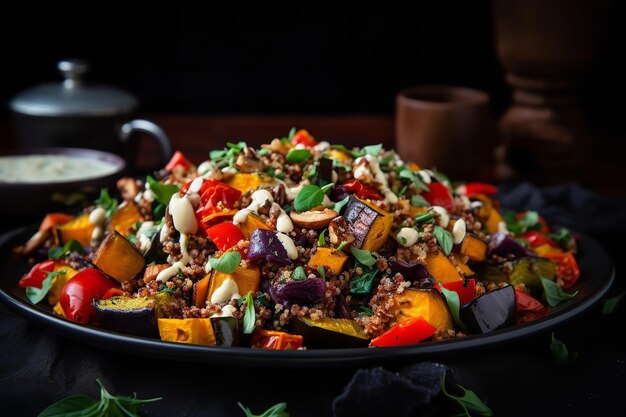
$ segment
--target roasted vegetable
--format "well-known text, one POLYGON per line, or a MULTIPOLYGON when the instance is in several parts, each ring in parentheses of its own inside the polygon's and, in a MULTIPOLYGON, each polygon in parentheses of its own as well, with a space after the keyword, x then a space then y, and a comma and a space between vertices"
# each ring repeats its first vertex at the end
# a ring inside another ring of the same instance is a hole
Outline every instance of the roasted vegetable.
POLYGON ((214 294, 227 279, 231 279, 236 283, 238 290, 238 294, 246 295, 249 292, 255 293, 259 288, 261 277, 260 269, 255 264, 249 264, 246 268, 238 267, 233 273, 229 274, 222 272, 216 270, 212 272, 207 294, 206 299, 207 301, 216 302, 226 301, 227 300, 215 301, 214 294))
POLYGON ((250 238, 250 242, 248 250, 248 259, 254 261, 264 259, 267 261, 280 265, 286 265, 292 262, 285 247, 279 238, 277 232, 271 230, 259 229, 255 229, 250 238))
POLYGON ((206 303, 208 287, 210 282, 211 274, 207 274, 206 276, 195 283, 193 287, 193 303, 195 307, 201 308, 205 307, 206 303))
POLYGON ((480 275, 482 279, 494 282, 507 282, 513 285, 524 284, 526 288, 535 294, 539 294, 542 290, 541 278, 545 278, 550 280, 554 280, 556 275, 556 264, 545 258, 533 257, 525 257, 514 261, 506 262, 496 265, 490 265, 486 266, 480 275))
POLYGON ((351 244, 358 248, 374 252, 381 248, 385 243, 391 230, 391 226, 393 219, 391 215, 385 211, 353 196, 351 196, 345 208, 343 218, 347 224, 347 232, 356 239, 351 244))
POLYGON ((460 319, 471 333, 486 333, 514 325, 517 317, 516 296, 514 287, 510 285, 484 294, 474 300, 460 309, 460 319))
POLYGON ((152 338, 157 338, 159 333, 156 322, 155 308, 154 305, 156 301, 146 297, 140 298, 116 296, 102 300, 94 300, 93 304, 95 312, 95 318, 100 327, 123 333, 152 338))
POLYGON ((421 317, 416 317, 404 320, 396 324, 384 333, 371 341, 371 345, 377 347, 382 347, 406 345, 418 343, 430 337, 438 330, 421 317))
POLYGON ((54 272, 59 272, 64 271, 64 273, 59 275, 55 276, 52 280, 51 286, 48 293, 48 303, 53 307, 59 300, 60 295, 63 287, 66 283, 78 273, 78 271, 66 265, 61 265, 57 264, 54 268, 54 272))
POLYGON ((280 284, 270 288, 270 295, 274 302, 285 306, 289 306, 293 304, 297 304, 301 306, 310 306, 318 303, 323 299, 326 288, 324 279, 318 278, 309 278, 299 281, 290 281, 284 284, 280 284))
POLYGON ((59 297, 59 304, 64 313, 64 316, 73 321, 84 323, 90 323, 94 321, 95 313, 92 301, 95 299, 100 299, 109 289, 120 286, 118 283, 108 278, 101 272, 93 268, 86 268, 78 273, 62 287, 59 297))
POLYGON ((437 331, 446 331, 454 329, 452 318, 447 304, 442 295, 435 289, 413 289, 409 288, 404 290, 402 293, 393 295, 394 301, 394 306, 388 311, 396 318, 397 323, 410 318, 421 317, 437 329, 437 331))
POLYGON ((454 266, 462 273, 464 277, 469 277, 474 275, 474 271, 465 263, 460 255, 456 255, 452 254, 449 258, 449 259, 454 266))
MULTIPOLYGON (((466 304, 476 298, 476 281, 473 277, 464 281, 457 281, 445 283, 442 284, 445 289, 456 292, 459 297, 460 306, 466 304)), ((435 287, 441 291, 439 283, 435 287)))
POLYGON ((178 319, 158 318, 158 328, 161 340, 173 342, 187 343, 201 345, 216 345, 216 339, 210 318, 196 318, 178 319))
POLYGON ((249 192, 256 190, 261 185, 263 181, 260 175, 256 173, 237 173, 226 181, 227 185, 240 191, 244 195, 249 192))
POLYGON ((471 260, 477 262, 484 262, 486 258, 486 254, 488 246, 487 242, 482 239, 476 235, 468 232, 460 245, 460 254, 467 256, 471 260))
POLYGON ((392 275, 399 273, 402 275, 405 281, 409 281, 416 284, 417 288, 430 288, 434 286, 435 282, 425 265, 416 260, 407 261, 398 259, 394 259, 388 264, 392 275))
POLYGON ((516 258, 520 258, 530 256, 534 256, 534 254, 526 248, 504 233, 498 232, 491 235, 491 239, 489 243, 489 254, 508 259, 509 255, 516 258))
POLYGON ((255 332, 252 338, 251 345, 252 348, 267 350, 294 350, 302 347, 303 343, 303 336, 286 333, 285 332, 265 330, 260 330, 255 332))
POLYGON ((336 275, 340 274, 343 269, 343 267, 348 258, 347 254, 334 248, 318 247, 316 251, 312 256, 307 265, 313 269, 317 269, 321 266, 328 267, 331 272, 336 275))
POLYGON ((425 262, 429 273, 433 276, 436 282, 443 282, 443 283, 455 281, 462 281, 463 279, 455 267, 442 251, 438 251, 434 253, 430 252, 427 256, 425 262))
POLYGON ((222 346, 239 346, 240 335, 239 322, 235 317, 229 316, 219 317, 221 316, 214 316, 210 318, 213 328, 216 340, 216 344, 222 346))
POLYGON ((245 221, 238 225, 239 229, 246 239, 250 239, 251 236, 256 229, 272 230, 270 226, 269 226, 257 215, 253 213, 249 213, 246 217, 245 221))
POLYGON ((57 227, 61 246, 71 240, 76 240, 84 246, 88 246, 91 245, 91 237, 95 228, 95 226, 89 221, 89 213, 85 213, 57 227))
POLYGON ((145 265, 145 260, 142 254, 136 249, 134 245, 116 231, 109 232, 99 247, 94 256, 93 264, 99 268, 109 276, 120 282, 127 281, 136 277, 145 265))
POLYGON ((326 208, 322 210, 311 210, 303 212, 299 212, 293 211, 290 213, 290 217, 294 224, 301 227, 309 229, 321 229, 327 227, 331 220, 339 215, 338 213, 331 209, 326 208))
POLYGON ((147 263, 163 264, 167 262, 167 253, 164 252, 162 244, 160 241, 160 229, 150 238, 150 242, 147 247, 143 249, 143 255, 147 263))
POLYGON ((143 218, 137 206, 134 202, 130 201, 122 205, 111 215, 107 228, 108 232, 116 231, 125 237, 128 237, 131 233, 132 228, 143 218))
POLYGON ((296 317, 291 322, 291 331, 304 337, 304 345, 308 348, 318 348, 322 349, 339 348, 349 348, 366 347, 369 342, 369 336, 363 332, 362 328, 355 321, 348 319, 342 319, 326 318, 319 320, 313 320, 309 318, 301 317, 296 317))
POLYGON ((485 227, 488 233, 492 234, 498 232, 500 223, 504 221, 498 210, 492 207, 485 222, 485 227))

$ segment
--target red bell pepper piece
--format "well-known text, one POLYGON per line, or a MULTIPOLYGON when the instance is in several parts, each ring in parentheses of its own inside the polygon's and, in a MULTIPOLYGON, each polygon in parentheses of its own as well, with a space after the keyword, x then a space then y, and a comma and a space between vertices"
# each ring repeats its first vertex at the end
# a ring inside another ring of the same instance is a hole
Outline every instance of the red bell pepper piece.
POLYGON ((364 199, 371 199, 382 200, 384 197, 374 188, 368 185, 364 185, 359 181, 355 179, 346 181, 341 184, 347 191, 354 194, 358 197, 364 199))
POLYGON ((62 213, 48 213, 44 218, 39 227, 38 231, 45 231, 57 226, 68 222, 74 218, 74 216, 68 214, 62 213))
POLYGON ((518 323, 524 323, 532 321, 545 315, 550 310, 539 301, 522 290, 515 289, 516 297, 516 303, 518 314, 517 319, 518 323))
POLYGON ((580 276, 580 270, 576 260, 572 252, 568 251, 569 252, 555 253, 545 253, 544 257, 549 259, 556 263, 557 263, 556 276, 557 281, 560 280, 564 283, 563 288, 566 289, 572 287, 577 281, 580 276))
POLYGON ((251 347, 267 350, 294 350, 302 347, 303 341, 303 337, 300 335, 295 335, 283 332, 266 330, 261 330, 254 333, 251 342, 251 347))
POLYGON ((111 280, 104 274, 98 270, 93 268, 86 268, 78 273, 64 285, 61 291, 59 299, 63 311, 68 319, 82 323, 88 323, 93 321, 95 317, 94 308, 92 304, 94 299, 99 299, 104 295, 112 288, 120 287, 118 283, 111 280))
POLYGON ((546 244, 552 247, 560 248, 559 244, 555 241, 549 237, 544 234, 534 230, 530 230, 525 233, 520 237, 526 239, 531 247, 537 247, 546 244))
POLYGON ((236 245, 239 241, 244 239, 244 237, 240 230, 233 224, 229 222, 224 222, 210 227, 206 231, 207 235, 220 251, 225 251, 236 245))
POLYGON ((477 195, 482 194, 489 196, 494 195, 497 191, 497 187, 490 184, 483 183, 477 182, 471 182, 465 184, 458 187, 459 191, 469 197, 477 195))
POLYGON ((57 262, 51 260, 47 260, 33 266, 30 271, 21 278, 18 284, 20 288, 25 288, 29 286, 39 288, 41 288, 43 280, 47 277, 48 273, 53 272, 57 262))
POLYGON ((120 288, 114 287, 115 288, 111 288, 105 292, 103 296, 99 299, 103 300, 116 296, 122 296, 124 295, 124 291, 120 288))
POLYGON ((185 169, 189 169, 192 165, 192 164, 180 151, 176 151, 166 166, 165 169, 169 171, 173 171, 175 167, 180 165, 181 166, 185 169))
POLYGON ((450 190, 447 186, 442 183, 434 182, 428 185, 430 191, 424 192, 421 194, 428 203, 434 206, 440 206, 451 212, 455 209, 455 204, 454 199, 450 190))
POLYGON ((295 146, 300 144, 306 147, 313 147, 319 143, 306 131, 306 130, 302 129, 297 131, 291 139, 291 143, 295 146))
MULTIPOLYGON (((464 305, 476 298, 476 281, 473 277, 465 281, 455 281, 443 283, 443 287, 451 291, 457 292, 459 299, 460 305, 464 305)), ((440 284, 435 285, 440 292, 440 284)))
POLYGON ((417 343, 435 334, 436 328, 421 317, 417 317, 401 321, 392 327, 384 333, 371 341, 372 346, 380 347, 405 345, 417 343))

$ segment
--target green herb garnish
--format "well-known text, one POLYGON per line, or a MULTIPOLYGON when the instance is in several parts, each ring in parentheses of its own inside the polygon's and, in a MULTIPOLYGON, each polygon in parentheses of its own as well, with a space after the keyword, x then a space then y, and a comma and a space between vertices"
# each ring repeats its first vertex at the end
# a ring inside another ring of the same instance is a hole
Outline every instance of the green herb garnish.
POLYGON ((370 251, 362 249, 357 248, 353 246, 352 245, 351 250, 351 251, 355 258, 362 264, 367 266, 371 266, 374 265, 376 260, 370 251))
POLYGON ((65 256, 72 252, 76 252, 82 255, 86 253, 84 248, 81 243, 75 240, 70 240, 62 247, 52 246, 48 251, 48 255, 49 259, 55 260, 65 256))
POLYGON ((251 410, 240 403, 238 403, 239 407, 245 412, 246 417, 289 417, 289 413, 286 410, 287 404, 283 402, 274 405, 265 411, 261 414, 257 415, 253 414, 251 410))
POLYGON ((363 152, 368 155, 370 155, 374 157, 378 157, 382 149, 382 144, 378 144, 376 145, 372 145, 366 146, 363 148, 363 152))
POLYGON ((417 215, 413 220, 417 223, 432 223, 433 221, 433 215, 431 212, 428 212, 417 215))
POLYGON ((350 155, 354 158, 358 158, 359 157, 364 156, 364 153, 359 150, 357 149, 359 148, 354 148, 351 150, 347 149, 344 145, 331 145, 331 149, 333 149, 346 153, 350 155))
POLYGON ((445 373, 441 380, 441 389, 445 396, 451 399, 462 408, 463 412, 456 415, 469 417, 478 416, 483 416, 488 417, 494 415, 492 410, 485 404, 481 400, 473 391, 466 389, 460 385, 456 384, 456 387, 462 392, 462 396, 456 396, 448 392, 445 387, 445 373))
POLYGON ((343 209, 348 202, 350 198, 350 196, 346 196, 345 198, 340 201, 335 203, 334 208, 334 212, 335 210, 338 214, 343 209))
POLYGON ((544 291, 544 295, 546 300, 551 307, 555 307, 563 302, 573 298, 578 294, 578 291, 571 293, 567 293, 562 290, 556 283, 552 281, 542 277, 541 280, 544 291))
POLYGON ((449 231, 438 225, 434 229, 434 234, 445 255, 448 256, 452 250, 453 244, 453 239, 452 235, 449 231))
POLYGON ((464 329, 465 327, 460 318, 460 299, 458 293, 454 291, 449 290, 443 286, 443 284, 439 281, 439 288, 444 296, 448 305, 450 311, 456 324, 459 328, 464 329))
POLYGON ((412 196, 411 197, 411 205, 418 207, 427 207, 430 205, 429 204, 421 195, 417 194, 412 196))
POLYGON ((404 168, 398 173, 398 177, 402 179, 406 179, 411 181, 416 187, 424 191, 428 191, 430 190, 428 186, 424 183, 420 176, 416 175, 411 171, 408 169, 404 168))
POLYGON ((347 243, 346 241, 342 241, 337 247, 336 250, 340 251, 345 247, 347 243))
POLYGON ((311 154, 309 150, 307 149, 291 149, 287 154, 285 159, 287 163, 300 163, 305 161, 310 158, 311 154))
POLYGON ((146 178, 146 180, 149 185, 150 189, 155 196, 155 197, 161 204, 165 205, 169 204, 171 197, 176 193, 180 191, 179 186, 172 184, 164 184, 157 181, 152 176, 148 175, 146 178))
POLYGON ((59 271, 53 271, 55 272, 44 271, 47 275, 45 279, 42 282, 41 288, 31 286, 27 286, 25 290, 27 296, 31 303, 36 304, 43 300, 48 293, 51 287, 53 278, 57 276, 65 274, 68 271, 64 270, 59 271))
POLYGON ((315 185, 307 184, 299 191, 294 201, 294 207, 298 212, 307 211, 323 203, 325 193, 324 188, 329 186, 331 186, 327 189, 332 188, 332 184, 328 184, 328 185, 321 188, 315 185))
POLYGON ((240 252, 235 251, 224 253, 220 258, 210 258, 209 261, 211 268, 221 272, 229 274, 234 272, 240 264, 242 258, 240 252))
POLYGON ((107 188, 101 188, 99 198, 95 200, 95 204, 105 209, 105 214, 106 218, 109 218, 117 208, 118 204, 118 201, 110 196, 107 188))
POLYGON ((319 273, 321 278, 326 279, 326 273, 325 269, 323 265, 319 265, 317 269, 319 273))
POLYGON ((307 276, 302 266, 297 266, 293 271, 291 275, 291 277, 295 280, 299 281, 304 280, 308 277, 307 276))
POLYGON ((349 283, 350 287, 350 294, 370 294, 373 281, 379 270, 375 268, 368 268, 357 260, 355 263, 355 268, 361 267, 364 271, 362 275, 355 275, 351 278, 349 283))
POLYGON ((256 316, 253 299, 252 298, 252 292, 248 292, 246 296, 246 304, 245 313, 243 319, 243 330, 242 330, 244 334, 251 334, 254 330, 256 322, 256 316))
POLYGON ((318 246, 320 247, 325 245, 326 243, 325 238, 325 234, 327 230, 328 229, 324 229, 319 235, 318 240, 318 246))
POLYGON ((623 292, 613 297, 609 298, 607 298, 603 303, 602 310, 602 314, 604 315, 608 315, 613 313, 619 304, 621 300, 626 294, 626 292, 623 292))

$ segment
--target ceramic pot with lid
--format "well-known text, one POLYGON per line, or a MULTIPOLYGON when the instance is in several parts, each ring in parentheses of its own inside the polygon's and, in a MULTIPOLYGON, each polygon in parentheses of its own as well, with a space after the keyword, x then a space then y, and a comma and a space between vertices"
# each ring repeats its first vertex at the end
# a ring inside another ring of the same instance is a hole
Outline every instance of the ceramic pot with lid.
POLYGON ((134 162, 138 149, 138 144, 131 140, 135 131, 141 131, 150 135, 158 142, 161 152, 161 163, 165 163, 172 154, 172 147, 169 139, 160 127, 146 120, 132 120, 139 103, 136 97, 125 91, 111 86, 83 82, 83 77, 89 69, 86 62, 79 60, 65 60, 59 62, 57 66, 64 79, 62 83, 46 83, 22 92, 12 99, 9 104, 13 114, 17 144, 21 148, 44 147, 71 147, 96 149, 114 153, 122 156, 129 162, 134 162))

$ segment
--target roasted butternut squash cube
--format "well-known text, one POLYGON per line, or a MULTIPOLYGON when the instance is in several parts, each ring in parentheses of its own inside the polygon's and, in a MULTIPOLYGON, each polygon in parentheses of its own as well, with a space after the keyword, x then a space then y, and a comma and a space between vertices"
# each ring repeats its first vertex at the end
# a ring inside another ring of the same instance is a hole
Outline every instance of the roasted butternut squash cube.
POLYGON ((452 255, 451 263, 457 268, 467 277, 473 276, 474 275, 474 271, 461 259, 461 255, 452 255))
POLYGON ((333 274, 337 275, 341 273, 344 265, 348 258, 347 254, 334 248, 318 247, 316 251, 308 262, 309 267, 316 269, 320 266, 324 266, 329 268, 333 274))
POLYGON ((435 281, 444 283, 463 280, 456 268, 448 258, 441 250, 437 252, 428 254, 425 261, 428 272, 434 277, 435 281))
POLYGON ((244 194, 255 191, 262 184, 263 180, 259 174, 255 173, 237 173, 227 180, 226 184, 240 191, 244 194))
POLYGON ((249 239, 252 234, 256 229, 260 229, 271 230, 271 228, 256 214, 251 213, 246 216, 246 220, 240 224, 238 226, 240 230, 246 239, 249 239))
POLYGON ((233 273, 229 274, 214 270, 212 273, 208 289, 205 300, 210 301, 213 294, 224 282, 228 278, 232 279, 237 285, 239 295, 245 295, 249 292, 254 292, 258 290, 260 285, 261 275, 259 267, 253 264, 249 264, 246 268, 238 267, 233 273))
POLYGON ((345 209, 343 217, 347 223, 348 227, 348 232, 356 238, 351 244, 358 248, 374 252, 381 248, 385 243, 390 233, 393 220, 391 214, 352 195, 345 209))
POLYGON ((76 240, 84 246, 91 246, 91 239, 95 226, 89 221, 89 213, 84 213, 66 223, 59 226, 58 228, 60 244, 61 246, 71 240, 76 240))
POLYGON ((166 319, 168 318, 158 318, 158 327, 161 340, 165 341, 203 345, 216 345, 216 340, 212 324, 210 318, 166 319))
POLYGON ((411 318, 421 317, 434 327, 439 331, 454 330, 453 321, 447 303, 439 291, 432 289, 425 290, 417 289, 405 289, 402 293, 393 295, 394 303, 389 313, 394 315, 397 322, 411 318))
POLYGON ((485 224, 488 233, 491 234, 496 233, 498 230, 499 225, 503 220, 503 219, 497 209, 493 208, 492 208, 490 212, 489 216, 485 224))
POLYGON ((485 261, 488 244, 478 236, 468 233, 463 240, 460 246, 460 254, 467 256, 471 260, 477 262, 481 262, 485 261))
POLYGON ((114 231, 107 234, 104 240, 99 247, 94 256, 93 264, 109 276, 114 279, 120 282, 124 282, 134 278, 139 274, 145 265, 145 260, 143 256, 130 241, 117 232, 114 231))
POLYGON ((211 274, 207 274, 205 277, 195 283, 193 289, 193 302, 196 307, 201 308, 205 306, 206 297, 211 276, 211 274))
POLYGON ((130 231, 136 223, 142 220, 143 218, 136 204, 131 201, 121 206, 111 215, 107 229, 109 231, 116 231, 125 237, 128 237, 131 233, 130 231))

